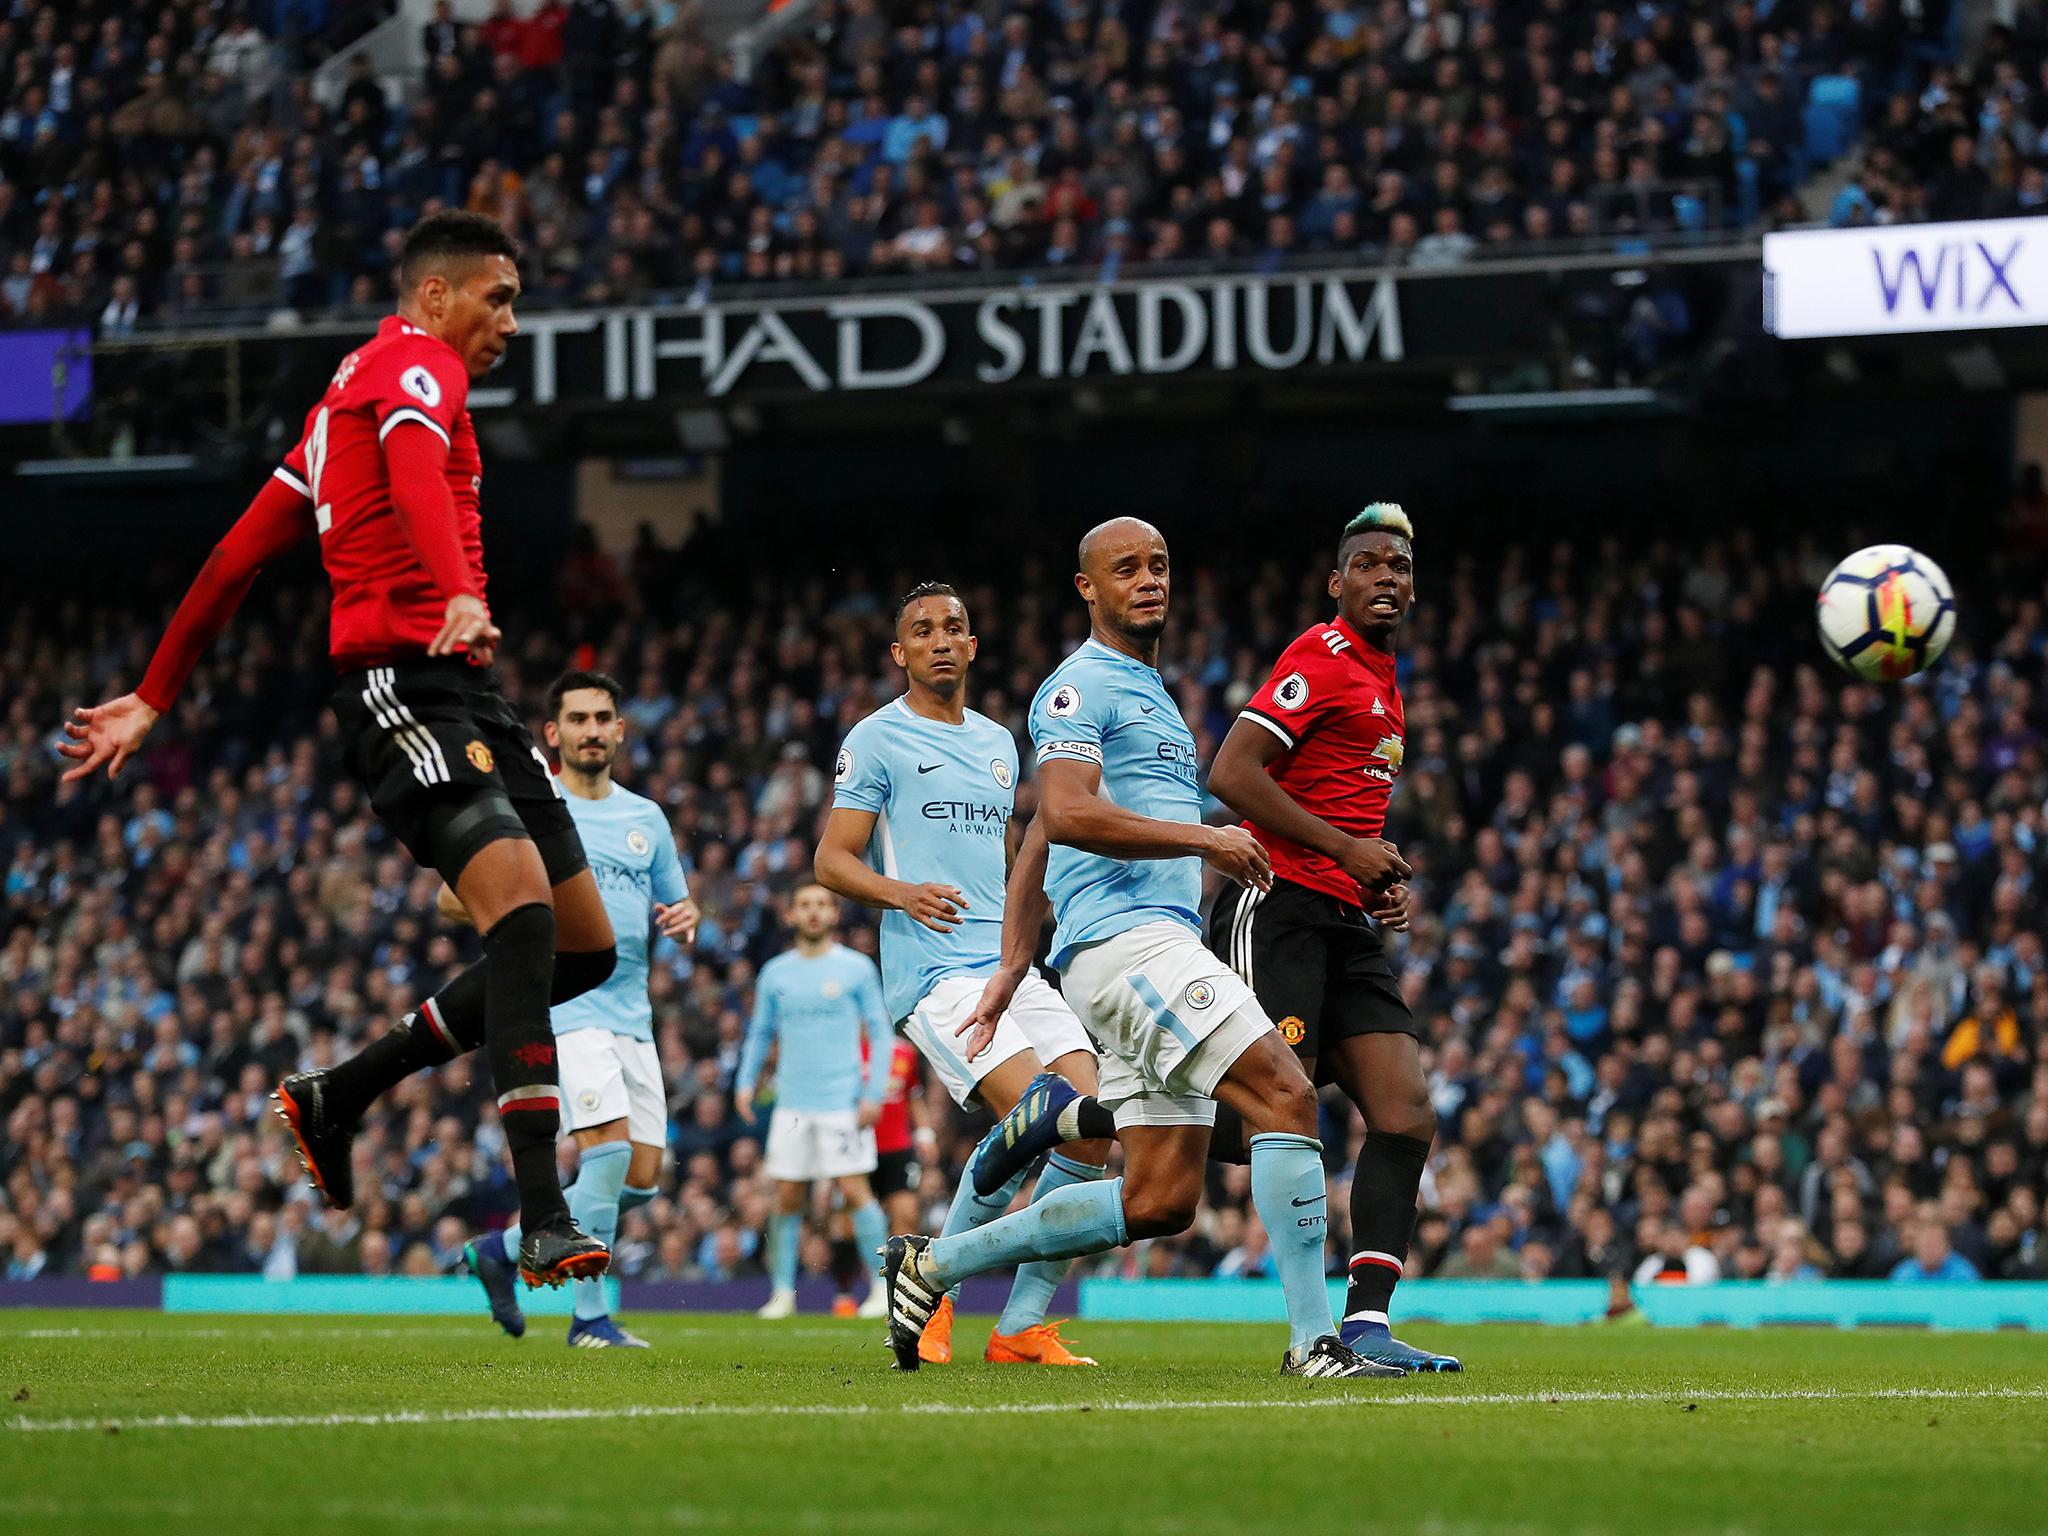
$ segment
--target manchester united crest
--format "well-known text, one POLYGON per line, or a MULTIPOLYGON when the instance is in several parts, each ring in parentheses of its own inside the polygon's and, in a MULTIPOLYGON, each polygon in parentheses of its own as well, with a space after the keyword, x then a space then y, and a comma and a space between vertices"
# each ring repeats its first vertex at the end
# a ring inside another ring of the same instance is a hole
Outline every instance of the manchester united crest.
POLYGON ((472 740, 465 746, 465 753, 472 766, 481 773, 489 773, 493 771, 495 764, 494 756, 489 748, 479 740, 472 740))
POLYGON ((1306 1026, 1300 1018, 1290 1015, 1279 1021, 1277 1026, 1285 1041, 1291 1047, 1298 1047, 1306 1037, 1306 1026))

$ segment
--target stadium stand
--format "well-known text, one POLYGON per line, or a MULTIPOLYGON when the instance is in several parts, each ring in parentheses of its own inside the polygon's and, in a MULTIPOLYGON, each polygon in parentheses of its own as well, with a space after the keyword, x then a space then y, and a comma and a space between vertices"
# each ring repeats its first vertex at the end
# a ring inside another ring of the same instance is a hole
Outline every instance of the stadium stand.
MULTIPOLYGON (((1811 594, 1829 558, 1741 533, 1627 548, 1615 542, 1430 555, 1401 662, 1410 734, 1391 832, 1416 866, 1418 922, 1400 952, 1441 1122, 1411 1273, 1753 1280, 1808 1275, 2048 1278, 2048 969, 2041 894, 2048 875, 2048 632, 2039 544, 1975 571, 1963 633, 1939 668, 1909 686, 1878 690, 1825 672, 1810 639, 1811 594)), ((0 1258, 9 1279, 49 1274, 440 1272, 513 1205, 485 1085, 461 1062, 400 1090, 360 1140, 356 1212, 323 1214, 263 1102, 278 1074, 352 1049, 460 964, 469 941, 433 919, 434 882, 390 846, 334 760, 317 586, 274 572, 121 783, 59 792, 51 743, 65 706, 132 684, 181 571, 90 598, 46 596, 14 609, 0 644, 0 879, 0 1258)), ((532 708, 558 666, 599 665, 625 680, 631 744, 619 776, 668 807, 705 921, 694 949, 658 948, 653 990, 676 1154, 659 1199, 625 1219, 617 1270, 637 1281, 754 1276, 769 1199, 756 1140, 727 1098, 754 974, 785 943, 779 900, 805 872, 842 732, 892 694, 887 592, 929 572, 874 568, 792 579, 711 549, 664 550, 649 538, 624 562, 582 542, 549 600, 522 604, 506 680, 532 708)), ((1184 548, 1163 666, 1207 757, 1281 645, 1324 614, 1314 546, 1288 561, 1220 570, 1184 548)), ((1083 630, 1056 564, 1013 562, 1000 584, 967 588, 982 639, 977 706, 1018 729, 1033 685, 1083 630)), ((1217 1167, 1196 1229, 1095 1261, 1112 1273, 1260 1275, 1268 1263, 1242 1169, 1217 1167)), ((932 1096, 944 1156, 924 1176, 933 1222, 978 1128, 932 1096)), ((1346 1254, 1342 1190, 1362 1127, 1326 1114, 1335 1264, 1346 1254)), ((831 1266, 830 1212, 817 1205, 803 1254, 809 1271, 831 1266)))
POLYGON ((669 0, 546 0, 466 24, 444 8, 420 35, 423 76, 376 75, 362 53, 320 89, 305 71, 323 48, 376 20, 375 6, 311 0, 231 8, 44 0, 0 17, 0 321, 92 324, 117 336, 142 326, 382 305, 397 234, 423 212, 455 204, 498 215, 527 241, 530 303, 619 303, 765 283, 1063 268, 1105 277, 1187 261, 1271 266, 1314 255, 1440 266, 1556 243, 1625 245, 1803 221, 1993 216, 2038 209, 2048 195, 2035 155, 2047 114, 2043 7, 2029 3, 1960 64, 1961 0, 1593 5, 1557 0, 1493 7, 1443 0, 1252 0, 1213 6, 930 0, 889 13, 875 0, 819 0, 749 72, 707 40, 699 8, 669 0), (1842 184, 1815 182, 1819 169, 1847 160, 1842 184))

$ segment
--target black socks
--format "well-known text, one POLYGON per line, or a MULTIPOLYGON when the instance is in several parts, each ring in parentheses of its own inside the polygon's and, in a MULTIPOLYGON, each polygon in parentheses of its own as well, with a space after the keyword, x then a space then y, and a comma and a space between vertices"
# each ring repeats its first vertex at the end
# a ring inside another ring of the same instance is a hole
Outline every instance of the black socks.
MULTIPOLYGON (((486 959, 464 970, 433 997, 356 1055, 329 1070, 329 1097, 340 1112, 357 1118, 379 1097, 413 1073, 445 1063, 486 1043, 488 953, 486 959)), ((616 949, 605 950, 554 954, 547 1003, 556 1006, 603 984, 616 967, 616 949)))
POLYGON ((1344 1321, 1359 1319, 1384 1323, 1392 1293, 1402 1275, 1416 1213, 1417 1194, 1431 1143, 1395 1133, 1368 1132, 1357 1161, 1350 1196, 1353 1253, 1349 1265, 1344 1321))
POLYGON ((528 1233, 568 1215, 555 1160, 555 1144, 560 1128, 558 1066, 548 1011, 554 964, 555 919, 551 907, 537 901, 508 912, 485 936, 485 1045, 521 1202, 521 1224, 528 1233))

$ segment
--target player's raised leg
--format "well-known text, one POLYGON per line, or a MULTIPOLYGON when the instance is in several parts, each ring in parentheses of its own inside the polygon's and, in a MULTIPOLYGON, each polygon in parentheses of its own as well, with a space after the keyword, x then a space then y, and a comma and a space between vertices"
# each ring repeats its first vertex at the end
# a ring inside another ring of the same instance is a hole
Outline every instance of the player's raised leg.
MULTIPOLYGON (((1016 987, 964 977, 941 981, 905 1021, 905 1034, 929 1060, 942 1084, 962 1107, 979 1102, 1003 1117, 1026 1096, 1043 1096, 1049 1078, 1074 1102, 1086 1103, 1107 1123, 1109 1118, 1092 1096, 1097 1086, 1096 1062, 1086 1034, 1068 1006, 1034 971, 1027 970, 1016 987), (986 1048, 974 1052, 959 1033, 989 1006, 998 1011, 986 1048), (1049 1059, 1056 1071, 1040 1066, 1049 1059)), ((994 1363, 1094 1364, 1089 1358, 1072 1353, 1045 1315, 1068 1267, 1062 1260, 1021 1265, 1010 1296, 983 1354, 994 1363)), ((1028 1161, 994 1191, 981 1191, 971 1173, 976 1163, 1003 1131, 1000 1120, 970 1159, 940 1235, 951 1237, 973 1230, 1006 1213, 1029 1171, 1028 1161)), ((1067 1185, 1101 1178, 1108 1150, 1106 1139, 1072 1144, 1040 1171, 1034 1201, 1067 1185)), ((955 1289, 942 1300, 920 1340, 920 1358, 927 1363, 949 1363, 955 1289)))
MULTIPOLYGON (((444 1064, 484 1044, 491 956, 487 945, 486 955, 356 1053, 331 1067, 287 1077, 275 1096, 279 1112, 293 1130, 302 1162, 330 1205, 347 1210, 353 1201, 352 1145, 358 1121, 374 1101, 414 1073, 444 1064)), ((572 829, 566 846, 555 836, 540 846, 544 863, 573 863, 575 870, 549 889, 548 898, 558 915, 548 997, 550 1006, 565 1003, 604 983, 617 963, 612 931, 599 906, 593 922, 589 903, 597 899, 593 880, 583 867, 572 829)), ((474 918, 444 886, 443 914, 471 924, 474 918)), ((500 803, 505 831, 520 824, 511 805, 500 803)))
MULTIPOLYGON (((1094 1365, 1092 1358, 1075 1354, 1060 1337, 1061 1324, 1046 1317, 1059 1286, 1065 1279, 1072 1261, 1039 1261, 1018 1267, 1008 1299, 986 1346, 983 1359, 992 1363, 1029 1363, 1063 1365, 1094 1365)), ((1108 1140, 1068 1140, 1047 1155, 1038 1175, 1033 1200, 1043 1200, 1062 1188, 1101 1180, 1105 1176, 1108 1140)), ((1097 1070, 1093 1051, 1070 1051, 1053 1058, 1045 1076, 1069 1089, 1076 1103, 1096 1104, 1097 1070)), ((1106 1119, 1109 1113, 1095 1106, 1106 1119)))

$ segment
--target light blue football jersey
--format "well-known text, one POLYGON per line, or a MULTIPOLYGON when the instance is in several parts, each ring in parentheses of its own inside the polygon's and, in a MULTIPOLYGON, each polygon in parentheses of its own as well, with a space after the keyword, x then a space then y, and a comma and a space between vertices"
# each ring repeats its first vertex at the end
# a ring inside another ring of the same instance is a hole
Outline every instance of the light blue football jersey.
POLYGON ((743 1095, 755 1092, 771 1046, 777 1046, 776 1107, 814 1113, 853 1110, 862 1102, 880 1102, 886 1095, 893 1052, 893 1037, 875 962, 846 946, 834 944, 812 959, 792 949, 776 956, 763 966, 756 982, 754 1011, 743 1045, 735 1086, 743 1095), (864 1082, 862 1067, 862 1034, 866 1035, 869 1058, 864 1082))
MULTIPOLYGON (((1097 764, 1102 770, 1101 795, 1126 809, 1149 818, 1195 824, 1203 821, 1196 743, 1156 669, 1091 638, 1049 675, 1032 702, 1030 724, 1038 763, 1064 759, 1097 764)), ((1050 964, 1064 969, 1076 948, 1158 920, 1176 921, 1200 935, 1201 859, 1192 856, 1170 859, 1118 860, 1055 844, 1050 848, 1046 887, 1057 921, 1050 964)))
POLYGON ((959 887, 968 903, 956 928, 942 935, 896 909, 882 913, 881 957, 887 1007, 893 1019, 905 1019, 943 977, 992 975, 1000 957, 1007 864, 1006 832, 1014 811, 1019 761, 1010 731, 971 709, 958 726, 920 716, 900 697, 852 727, 838 756, 834 806, 873 812, 877 817, 866 854, 870 866, 892 879, 959 887))
POLYGON ((618 963, 605 984, 551 1009, 552 1028, 558 1035, 585 1028, 600 1028, 638 1039, 652 1040, 648 977, 652 906, 679 902, 688 892, 668 818, 659 804, 614 784, 606 798, 595 800, 564 794, 612 925, 618 963))

